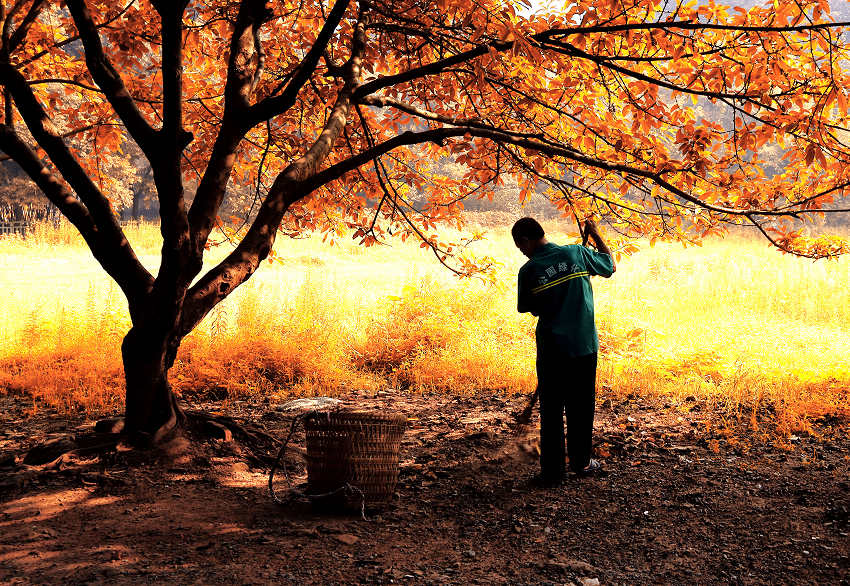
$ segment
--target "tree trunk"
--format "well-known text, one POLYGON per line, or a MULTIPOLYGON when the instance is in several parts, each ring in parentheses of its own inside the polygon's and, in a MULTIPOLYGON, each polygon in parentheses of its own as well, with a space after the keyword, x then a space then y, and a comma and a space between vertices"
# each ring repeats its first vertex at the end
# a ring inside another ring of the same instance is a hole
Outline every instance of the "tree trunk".
POLYGON ((140 206, 143 195, 134 190, 133 195, 131 213, 131 217, 133 221, 138 221, 140 212, 140 206))
POLYGON ((125 337, 122 344, 122 355, 126 379, 125 432, 133 443, 152 444, 158 443, 183 420, 183 415, 168 381, 168 371, 173 363, 177 345, 173 334, 134 326, 125 337))

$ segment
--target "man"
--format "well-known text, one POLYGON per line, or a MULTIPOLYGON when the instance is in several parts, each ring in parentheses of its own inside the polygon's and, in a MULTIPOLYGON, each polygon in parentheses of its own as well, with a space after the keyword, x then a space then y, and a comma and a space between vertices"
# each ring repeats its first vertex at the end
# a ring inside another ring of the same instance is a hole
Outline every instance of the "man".
POLYGON ((540 455, 542 484, 550 486, 559 484, 565 475, 564 414, 566 409, 570 470, 578 474, 589 474, 601 470, 600 462, 591 459, 592 431, 595 407, 595 380, 597 363, 598 339, 594 318, 594 307, 590 276, 610 277, 616 269, 612 255, 593 221, 589 220, 584 225, 585 235, 594 241, 597 251, 578 245, 561 246, 548 242, 540 223, 526 216, 513 224, 512 233, 515 244, 530 260, 521 267, 518 277, 518 311, 531 313, 539 318, 536 331, 537 355, 537 371, 541 418, 540 455))

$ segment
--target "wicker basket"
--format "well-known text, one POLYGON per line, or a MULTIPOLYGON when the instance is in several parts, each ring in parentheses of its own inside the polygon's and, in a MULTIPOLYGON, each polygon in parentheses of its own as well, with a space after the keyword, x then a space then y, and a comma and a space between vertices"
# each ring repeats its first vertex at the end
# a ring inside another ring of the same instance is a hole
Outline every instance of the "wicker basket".
POLYGON ((316 494, 334 493, 348 485, 354 488, 350 491, 340 491, 342 497, 330 500, 349 507, 372 506, 383 504, 391 500, 398 480, 399 460, 399 448, 407 420, 406 415, 344 410, 310 412, 304 419, 306 442, 309 493, 316 494))

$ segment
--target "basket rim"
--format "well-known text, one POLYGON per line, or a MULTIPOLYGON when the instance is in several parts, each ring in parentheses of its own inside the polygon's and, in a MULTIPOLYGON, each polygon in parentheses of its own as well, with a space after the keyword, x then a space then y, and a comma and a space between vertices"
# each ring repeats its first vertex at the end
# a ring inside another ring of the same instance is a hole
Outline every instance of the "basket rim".
POLYGON ((329 423, 339 425, 367 423, 407 425, 408 420, 407 415, 400 412, 387 412, 363 409, 340 408, 336 409, 319 410, 310 412, 305 415, 304 420, 304 424, 324 424, 329 423))

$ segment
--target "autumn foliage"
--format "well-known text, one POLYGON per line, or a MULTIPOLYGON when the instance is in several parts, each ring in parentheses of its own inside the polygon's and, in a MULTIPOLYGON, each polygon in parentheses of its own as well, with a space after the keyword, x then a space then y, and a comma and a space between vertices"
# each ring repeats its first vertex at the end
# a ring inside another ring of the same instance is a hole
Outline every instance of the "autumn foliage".
POLYGON ((181 417, 167 378, 182 340, 270 254, 277 232, 324 231, 332 240, 348 229, 366 246, 392 235, 417 239, 459 274, 474 275, 493 263, 459 253, 465 239, 441 239, 436 228, 459 221, 465 197, 488 197, 507 178, 519 180, 522 201, 546 188, 565 214, 580 220, 595 214, 625 236, 696 241, 731 224, 750 225, 782 250, 815 258, 848 252, 845 239, 806 239, 792 223, 838 208, 848 186, 846 32, 830 18, 827 0, 775 3, 746 10, 713 4, 673 6, 659 1, 574 2, 559 13, 539 13, 522 4, 497 0, 281 2, 258 0, 108 2, 23 0, 1 9, 0 72, 4 110, 0 144, 82 234, 101 266, 118 284, 128 301, 133 326, 121 344, 127 383, 127 429, 149 435, 174 426, 181 417), (110 199, 115 180, 103 169, 131 140, 151 165, 159 203, 163 242, 159 272, 155 276, 140 262, 117 221, 110 199), (225 209, 238 210, 245 222, 231 253, 202 275, 204 255, 225 209), (434 162, 448 156, 467 169, 462 178, 434 173, 434 162), (779 160, 761 158, 768 146, 779 160))

